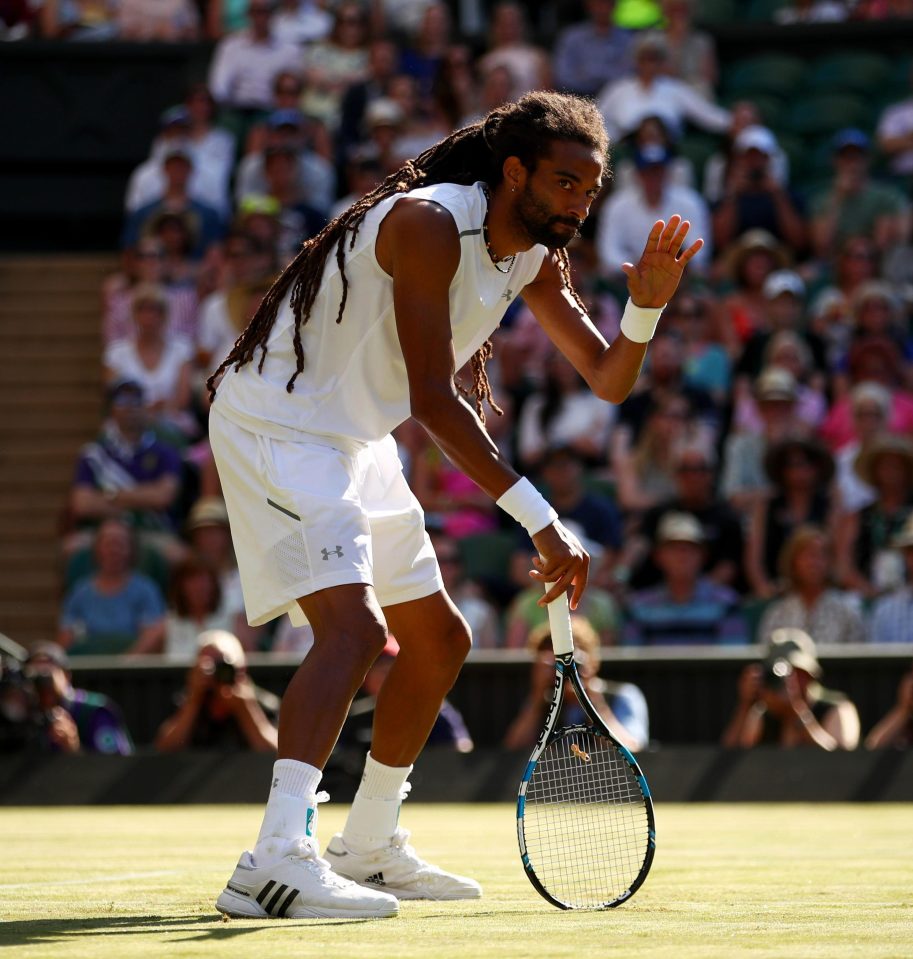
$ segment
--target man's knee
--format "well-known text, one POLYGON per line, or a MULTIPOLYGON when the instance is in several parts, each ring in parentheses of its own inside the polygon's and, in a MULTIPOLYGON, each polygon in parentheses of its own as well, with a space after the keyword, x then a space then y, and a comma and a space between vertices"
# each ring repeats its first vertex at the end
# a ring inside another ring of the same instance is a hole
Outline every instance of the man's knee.
POLYGON ((471 632, 466 621, 459 613, 455 613, 438 633, 433 644, 434 649, 433 658, 441 669, 457 673, 471 650, 471 632))
POLYGON ((313 627, 315 648, 331 652, 335 657, 362 665, 366 670, 380 654, 387 642, 387 627, 380 607, 367 596, 346 596, 341 593, 322 597, 318 603, 311 598, 300 602, 313 627))

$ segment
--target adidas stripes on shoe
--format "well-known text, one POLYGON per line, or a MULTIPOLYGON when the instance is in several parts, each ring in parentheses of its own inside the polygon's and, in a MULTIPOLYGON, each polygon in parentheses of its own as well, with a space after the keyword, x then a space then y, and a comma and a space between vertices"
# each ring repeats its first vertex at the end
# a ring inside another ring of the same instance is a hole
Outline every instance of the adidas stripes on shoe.
POLYGON ((328 862, 320 857, 316 843, 309 838, 293 841, 285 857, 270 865, 258 866, 249 852, 243 853, 231 878, 217 900, 216 907, 221 913, 238 918, 381 918, 395 916, 398 911, 398 900, 388 892, 365 888, 334 873, 328 862))

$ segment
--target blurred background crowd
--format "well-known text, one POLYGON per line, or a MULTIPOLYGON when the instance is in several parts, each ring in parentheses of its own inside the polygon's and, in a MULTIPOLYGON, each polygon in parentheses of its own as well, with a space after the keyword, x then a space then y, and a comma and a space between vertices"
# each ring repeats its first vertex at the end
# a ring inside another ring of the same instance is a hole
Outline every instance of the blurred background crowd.
MULTIPOLYGON (((805 59, 770 50, 722 69, 701 18, 712 7, 788 24, 913 18, 913 3, 896 0, 729 3, 725 0, 588 0, 572 3, 405 0, 0 0, 5 39, 213 41, 208 75, 161 115, 148 158, 131 175, 124 199, 121 268, 103 286, 106 417, 76 463, 60 541, 65 584, 57 643, 69 654, 146 654, 193 659, 203 630, 229 631, 245 652, 306 652, 311 637, 283 620, 254 630, 246 624, 227 518, 206 437, 206 381, 302 242, 418 152, 500 104, 533 89, 554 88, 594 97, 611 134, 613 175, 570 251, 574 282, 605 338, 615 337, 626 295, 621 263, 637 260, 652 222, 680 212, 706 242, 662 320, 634 394, 617 408, 597 400, 517 299, 496 336, 489 374, 502 416, 489 411, 486 424, 506 456, 539 486, 593 555, 591 584, 580 612, 601 647, 760 646, 763 653, 784 630, 799 630, 813 645, 910 643, 913 632, 913 60, 860 51, 805 59)), ((448 589, 473 629, 475 648, 540 650, 543 611, 527 574, 532 549, 526 536, 442 456, 419 427, 409 421, 395 434, 406 473, 423 507, 448 589)), ((739 701, 757 703, 762 683, 755 672, 743 677, 739 701)))

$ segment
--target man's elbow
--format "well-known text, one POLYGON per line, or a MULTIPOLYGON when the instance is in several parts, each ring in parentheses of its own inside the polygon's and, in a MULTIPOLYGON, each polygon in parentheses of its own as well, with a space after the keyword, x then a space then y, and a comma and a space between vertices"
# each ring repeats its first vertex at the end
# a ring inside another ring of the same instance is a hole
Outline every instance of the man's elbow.
POLYGON ((617 405, 622 403, 630 394, 633 384, 623 383, 616 380, 612 381, 600 381, 590 384, 593 394, 603 401, 617 405))
POLYGON ((412 389, 410 396, 410 405, 412 417, 429 433, 436 433, 441 424, 452 417, 454 405, 460 403, 456 390, 433 388, 427 389, 412 389))

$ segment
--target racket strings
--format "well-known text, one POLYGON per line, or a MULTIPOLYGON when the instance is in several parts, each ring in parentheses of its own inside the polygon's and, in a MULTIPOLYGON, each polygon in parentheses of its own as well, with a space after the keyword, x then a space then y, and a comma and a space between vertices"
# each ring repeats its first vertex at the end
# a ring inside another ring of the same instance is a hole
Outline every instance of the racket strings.
POLYGON ((643 868, 648 846, 650 828, 646 802, 633 769, 610 740, 594 732, 573 731, 558 737, 539 757, 527 787, 523 825, 527 853, 536 876, 553 896, 571 907, 598 907, 614 902, 628 890, 643 868))

